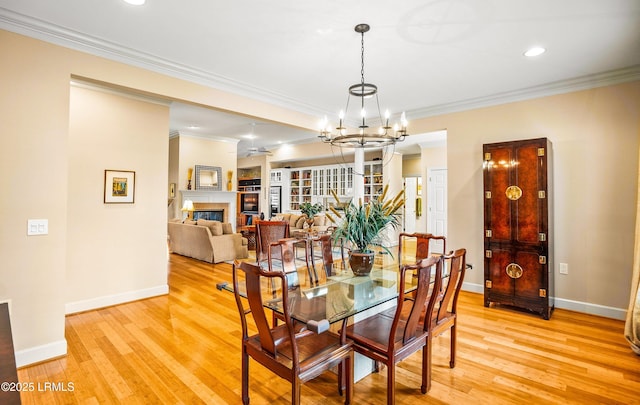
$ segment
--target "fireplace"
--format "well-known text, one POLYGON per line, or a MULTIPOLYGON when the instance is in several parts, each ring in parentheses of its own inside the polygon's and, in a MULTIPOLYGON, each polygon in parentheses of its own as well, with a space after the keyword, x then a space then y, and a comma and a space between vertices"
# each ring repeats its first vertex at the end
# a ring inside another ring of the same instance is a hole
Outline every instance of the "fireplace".
POLYGON ((229 222, 228 212, 229 210, 229 203, 213 203, 193 202, 194 210, 189 216, 194 220, 201 219, 210 220, 214 220, 222 222, 229 222))
POLYGON ((195 211, 194 209, 193 216, 193 220, 203 219, 206 220, 213 220, 217 221, 224 222, 224 210, 201 210, 195 211))
POLYGON ((188 213, 188 218, 193 218, 196 212, 211 211, 223 211, 222 216, 222 222, 227 223, 231 223, 235 233, 236 223, 235 219, 237 214, 237 192, 223 191, 197 190, 180 190, 181 198, 181 202, 180 207, 184 206, 185 200, 193 201, 194 211, 188 213))

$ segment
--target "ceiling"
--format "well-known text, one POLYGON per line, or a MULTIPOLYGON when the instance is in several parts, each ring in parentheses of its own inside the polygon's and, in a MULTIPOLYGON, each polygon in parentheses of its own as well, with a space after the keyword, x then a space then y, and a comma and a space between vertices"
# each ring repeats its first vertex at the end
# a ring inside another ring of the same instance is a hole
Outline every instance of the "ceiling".
MULTIPOLYGON (((0 27, 54 43, 318 116, 336 117, 347 101, 347 87, 360 81, 360 35, 353 31, 357 23, 368 23, 372 30, 364 35, 365 81, 378 85, 381 108, 397 114, 405 110, 409 120, 432 115, 640 79, 640 0, 407 0, 392 2, 387 0, 311 1, 290 0, 271 2, 256 0, 233 1, 193 0, 186 1, 148 0, 144 6, 132 6, 121 0, 58 0, 54 1, 0 0, 0 27), (545 46, 547 52, 532 59, 522 55, 530 46, 545 46)), ((304 130, 175 102, 171 108, 171 130, 183 133, 240 139, 239 155, 252 146, 274 148, 280 143, 316 140, 315 129, 304 130), (253 132, 253 141, 242 137, 253 132)))

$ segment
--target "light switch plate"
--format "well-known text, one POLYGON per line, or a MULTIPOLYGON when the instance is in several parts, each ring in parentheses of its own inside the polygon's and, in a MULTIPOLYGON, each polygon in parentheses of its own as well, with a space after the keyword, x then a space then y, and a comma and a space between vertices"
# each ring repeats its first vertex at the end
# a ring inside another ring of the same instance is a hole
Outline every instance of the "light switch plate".
POLYGON ((568 264, 566 263, 560 263, 559 266, 559 273, 562 274, 568 274, 568 264))
POLYGON ((29 219, 28 224, 27 235, 31 236, 32 235, 44 235, 48 234, 48 219, 29 219))

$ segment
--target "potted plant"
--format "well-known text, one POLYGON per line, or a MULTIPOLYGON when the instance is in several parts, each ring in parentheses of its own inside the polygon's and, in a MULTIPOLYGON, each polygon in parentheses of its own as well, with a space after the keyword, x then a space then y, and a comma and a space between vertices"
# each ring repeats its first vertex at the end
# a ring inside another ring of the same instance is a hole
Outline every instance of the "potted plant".
MULTIPOLYGON (((389 226, 396 228, 400 225, 400 210, 404 203, 404 191, 400 191, 393 199, 386 199, 388 184, 380 196, 364 204, 360 200, 357 205, 352 200, 344 207, 344 211, 340 212, 333 207, 329 208, 336 218, 327 214, 327 218, 337 226, 332 235, 334 240, 343 240, 351 247, 349 255, 350 266, 352 271, 355 275, 368 275, 373 265, 375 253, 371 248, 379 247, 391 255, 391 251, 383 244, 382 231, 389 226)), ((332 189, 332 194, 338 203, 340 202, 335 193, 332 189)))
POLYGON ((319 203, 313 204, 305 202, 300 205, 300 209, 301 213, 307 217, 306 221, 310 228, 313 224, 313 219, 315 215, 323 211, 324 209, 323 205, 319 203))

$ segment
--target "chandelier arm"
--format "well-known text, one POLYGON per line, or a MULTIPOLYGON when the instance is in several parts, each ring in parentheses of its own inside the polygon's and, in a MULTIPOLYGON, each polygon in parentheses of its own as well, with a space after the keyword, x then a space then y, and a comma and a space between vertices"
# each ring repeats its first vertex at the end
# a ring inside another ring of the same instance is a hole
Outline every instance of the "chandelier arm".
POLYGON ((385 136, 387 135, 387 131, 384 125, 384 120, 383 122, 381 111, 380 109, 379 98, 376 93, 376 102, 378 114, 378 118, 380 123, 380 127, 384 129, 384 131, 380 134, 385 136))

